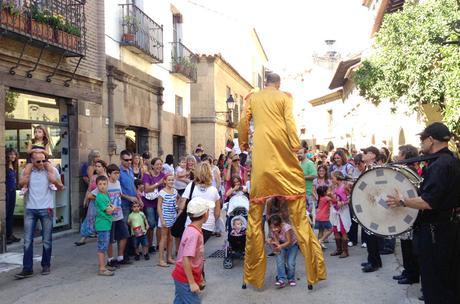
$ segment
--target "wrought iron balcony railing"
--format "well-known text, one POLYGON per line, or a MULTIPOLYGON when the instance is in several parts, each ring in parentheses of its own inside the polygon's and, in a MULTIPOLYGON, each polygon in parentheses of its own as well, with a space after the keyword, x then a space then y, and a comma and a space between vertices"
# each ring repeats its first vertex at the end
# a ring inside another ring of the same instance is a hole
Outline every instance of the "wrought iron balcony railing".
POLYGON ((180 42, 172 42, 172 72, 180 77, 185 77, 185 81, 196 82, 197 78, 197 56, 186 47, 180 42))
POLYGON ((25 38, 33 43, 47 46, 57 49, 64 50, 65 56, 84 56, 86 49, 85 7, 85 0, 0 0, 0 31, 25 38))
POLYGON ((158 24, 154 21, 141 10, 133 4, 120 4, 122 11, 122 26, 123 32, 121 42, 122 40, 122 45, 128 47, 133 52, 153 63, 159 63, 163 62, 163 27, 158 24))

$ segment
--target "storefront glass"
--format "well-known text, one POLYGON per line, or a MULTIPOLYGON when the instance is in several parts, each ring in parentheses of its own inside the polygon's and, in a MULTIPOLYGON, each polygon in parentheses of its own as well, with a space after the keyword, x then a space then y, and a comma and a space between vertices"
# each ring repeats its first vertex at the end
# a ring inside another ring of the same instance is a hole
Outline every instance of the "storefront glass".
MULTIPOLYGON (((18 92, 10 91, 7 100, 5 126, 6 148, 15 148, 19 153, 19 176, 25 166, 27 158, 27 146, 33 136, 33 130, 37 125, 41 125, 47 130, 50 137, 51 154, 49 159, 52 164, 57 168, 61 175, 61 179, 65 186, 64 191, 55 192, 55 210, 54 227, 59 228, 70 227, 70 206, 69 195, 70 191, 69 156, 68 120, 67 111, 67 105, 64 103, 60 103, 54 98, 46 97, 18 92)), ((15 214, 15 222, 18 229, 22 228, 22 219, 24 212, 24 197, 20 195, 18 188, 17 190, 15 214)))

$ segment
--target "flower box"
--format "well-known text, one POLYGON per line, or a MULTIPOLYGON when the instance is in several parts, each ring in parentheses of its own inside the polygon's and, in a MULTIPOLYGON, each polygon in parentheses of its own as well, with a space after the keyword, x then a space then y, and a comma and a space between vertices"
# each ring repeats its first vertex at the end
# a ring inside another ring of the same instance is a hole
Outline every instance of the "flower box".
POLYGON ((32 36, 38 37, 44 40, 47 40, 52 42, 55 41, 54 32, 53 28, 49 25, 41 22, 39 22, 33 19, 31 19, 30 26, 30 32, 32 36))
POLYGON ((131 33, 124 33, 122 37, 122 41, 126 43, 134 43, 135 39, 135 34, 131 33))
POLYGON ((81 37, 59 30, 56 30, 55 35, 56 41, 57 43, 65 48, 73 50, 78 50, 81 37))
POLYGON ((0 20, 1 24, 5 25, 10 28, 24 32, 27 32, 28 27, 27 26, 27 18, 22 13, 14 15, 10 14, 9 10, 7 9, 2 9, 1 12, 1 16, 0 20))

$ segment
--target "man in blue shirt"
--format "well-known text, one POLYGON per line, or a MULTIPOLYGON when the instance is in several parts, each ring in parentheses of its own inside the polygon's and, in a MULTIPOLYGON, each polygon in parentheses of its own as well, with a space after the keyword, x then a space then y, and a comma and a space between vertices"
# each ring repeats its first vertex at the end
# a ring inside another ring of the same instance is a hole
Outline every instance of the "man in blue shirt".
POLYGON ((136 190, 134 182, 135 179, 133 170, 131 166, 132 162, 132 153, 128 150, 123 150, 120 154, 121 165, 120 166, 120 176, 119 181, 121 186, 122 192, 122 206, 123 216, 126 223, 130 212, 131 204, 134 202, 138 202, 136 196, 136 190))

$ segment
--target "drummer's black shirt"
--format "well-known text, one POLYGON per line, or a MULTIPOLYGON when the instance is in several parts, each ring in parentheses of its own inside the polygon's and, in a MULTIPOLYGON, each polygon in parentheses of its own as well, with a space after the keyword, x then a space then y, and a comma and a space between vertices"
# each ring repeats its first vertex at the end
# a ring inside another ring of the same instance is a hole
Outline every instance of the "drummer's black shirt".
POLYGON ((445 222, 449 220, 452 214, 452 209, 460 207, 460 162, 447 147, 435 153, 438 157, 430 161, 423 174, 423 181, 420 187, 420 197, 431 206, 432 210, 422 210, 419 214, 417 223, 430 223, 445 222))

